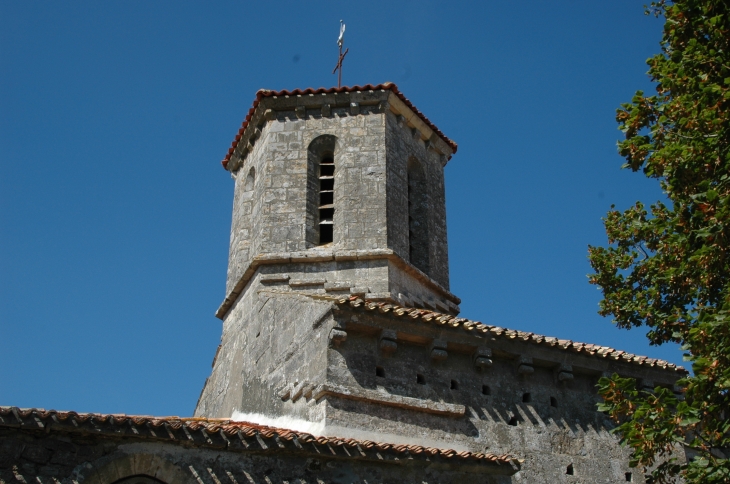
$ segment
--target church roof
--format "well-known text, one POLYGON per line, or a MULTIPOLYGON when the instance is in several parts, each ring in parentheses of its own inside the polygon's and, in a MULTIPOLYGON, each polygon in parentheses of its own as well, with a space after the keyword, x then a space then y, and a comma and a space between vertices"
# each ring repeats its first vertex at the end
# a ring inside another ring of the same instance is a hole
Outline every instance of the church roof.
POLYGON ((225 157, 221 162, 224 168, 227 168, 228 163, 254 114, 261 100, 268 97, 283 96, 293 96, 356 92, 369 91, 381 91, 390 90, 415 114, 445 142, 450 146, 455 154, 457 150, 457 144, 442 132, 421 112, 403 95, 394 83, 386 82, 386 83, 375 85, 368 84, 364 86, 322 88, 314 89, 313 88, 277 91, 273 90, 262 89, 257 92, 256 97, 251 108, 246 116, 225 157))
POLYGON ((581 354, 598 358, 611 359, 645 367, 655 367, 684 374, 688 373, 684 368, 664 360, 637 355, 605 346, 583 343, 541 335, 534 333, 502 328, 463 318, 426 309, 406 307, 384 302, 366 301, 357 296, 346 296, 313 295, 309 297, 331 301, 339 306, 357 310, 384 313, 389 313, 398 318, 407 318, 427 324, 431 324, 475 334, 505 339, 520 340, 537 345, 556 347, 565 351, 581 354))
POLYGON ((518 465, 518 461, 511 456, 444 449, 416 445, 392 444, 347 438, 316 436, 308 433, 227 419, 185 418, 174 416, 162 417, 116 414, 79 413, 75 412, 0 406, 0 427, 18 427, 30 430, 60 430, 107 435, 118 437, 124 436, 176 443, 187 443, 244 450, 268 451, 286 450, 320 454, 324 452, 329 455, 350 458, 394 461, 406 459, 435 460, 457 464, 518 465))

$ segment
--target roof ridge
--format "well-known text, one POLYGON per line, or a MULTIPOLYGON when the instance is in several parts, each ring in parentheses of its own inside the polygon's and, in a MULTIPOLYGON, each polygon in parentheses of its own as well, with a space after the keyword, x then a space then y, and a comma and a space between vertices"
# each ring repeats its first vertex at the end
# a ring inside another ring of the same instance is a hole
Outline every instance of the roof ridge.
POLYGON ((369 84, 362 86, 358 85, 326 88, 322 87, 318 88, 295 89, 291 91, 287 90, 278 90, 260 89, 256 92, 256 96, 252 106, 249 110, 228 151, 221 163, 226 170, 231 157, 239 143, 261 100, 266 97, 279 96, 292 96, 308 94, 320 94, 345 93, 363 91, 390 90, 430 128, 456 153, 458 146, 454 141, 449 138, 439 129, 419 110, 413 104, 398 88, 395 83, 388 81, 387 82, 375 85, 369 84))
POLYGON ((502 337, 520 338, 533 344, 555 346, 565 350, 585 353, 591 356, 624 360, 629 363, 637 365, 657 367, 682 373, 688 373, 685 368, 665 360, 652 358, 627 352, 609 347, 580 342, 495 326, 428 309, 404 306, 385 302, 367 301, 356 295, 331 296, 333 295, 298 293, 314 299, 326 300, 341 306, 348 306, 353 309, 368 310, 377 310, 382 313, 390 312, 397 317, 408 316, 412 318, 454 328, 460 328, 467 331, 476 331, 502 337))

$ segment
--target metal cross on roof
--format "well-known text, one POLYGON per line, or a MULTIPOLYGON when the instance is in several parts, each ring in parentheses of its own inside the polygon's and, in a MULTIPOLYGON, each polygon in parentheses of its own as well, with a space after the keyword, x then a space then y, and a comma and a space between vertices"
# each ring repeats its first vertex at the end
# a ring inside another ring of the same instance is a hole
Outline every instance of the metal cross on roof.
POLYGON ((339 70, 338 77, 338 88, 342 87, 341 86, 342 72, 342 64, 345 57, 349 51, 349 47, 343 54, 342 49, 344 41, 345 25, 341 19, 340 22, 340 31, 337 43, 339 47, 339 54, 338 61, 336 66, 333 70, 333 74, 339 70))

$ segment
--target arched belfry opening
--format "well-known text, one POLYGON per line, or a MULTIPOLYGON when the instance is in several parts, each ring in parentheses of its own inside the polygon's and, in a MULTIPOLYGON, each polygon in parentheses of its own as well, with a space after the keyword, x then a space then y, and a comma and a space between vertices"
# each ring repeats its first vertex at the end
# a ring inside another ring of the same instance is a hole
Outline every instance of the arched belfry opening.
POLYGON ((308 246, 321 246, 334 242, 335 228, 334 224, 335 202, 335 166, 336 137, 331 135, 321 135, 314 139, 309 145, 307 153, 308 159, 307 182, 307 223, 306 238, 308 246))
POLYGON ((407 171, 408 213, 409 261, 424 273, 429 274, 430 268, 429 237, 429 197, 427 179, 423 164, 414 157, 408 159, 407 171))

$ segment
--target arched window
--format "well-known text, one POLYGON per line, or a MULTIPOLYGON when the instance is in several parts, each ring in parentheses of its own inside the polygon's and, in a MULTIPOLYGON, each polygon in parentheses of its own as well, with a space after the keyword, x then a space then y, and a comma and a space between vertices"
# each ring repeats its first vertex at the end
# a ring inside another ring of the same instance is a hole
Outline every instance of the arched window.
POLYGON ((422 164, 415 158, 411 157, 408 162, 407 174, 408 192, 409 252, 410 263, 428 275, 430 268, 428 221, 429 211, 429 198, 425 174, 422 164))
POLYGON ((335 187, 335 153, 336 137, 329 135, 323 135, 314 139, 310 144, 308 150, 307 219, 307 241, 311 246, 328 244, 334 241, 335 187))

